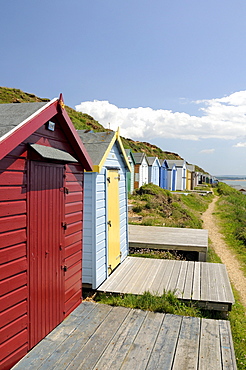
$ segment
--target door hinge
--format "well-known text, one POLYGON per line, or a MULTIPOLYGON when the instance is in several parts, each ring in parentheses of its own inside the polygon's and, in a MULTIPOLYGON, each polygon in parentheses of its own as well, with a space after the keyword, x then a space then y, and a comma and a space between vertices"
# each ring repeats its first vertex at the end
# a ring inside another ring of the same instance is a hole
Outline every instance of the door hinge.
POLYGON ((69 194, 69 189, 66 187, 64 187, 64 194, 69 194))
POLYGON ((107 223, 111 228, 112 224, 111 221, 108 221, 107 223))
POLYGON ((110 182, 110 177, 107 177, 107 180, 109 184, 110 182))
POLYGON ((67 223, 66 222, 62 222, 62 227, 65 229, 63 230, 67 230, 67 223))

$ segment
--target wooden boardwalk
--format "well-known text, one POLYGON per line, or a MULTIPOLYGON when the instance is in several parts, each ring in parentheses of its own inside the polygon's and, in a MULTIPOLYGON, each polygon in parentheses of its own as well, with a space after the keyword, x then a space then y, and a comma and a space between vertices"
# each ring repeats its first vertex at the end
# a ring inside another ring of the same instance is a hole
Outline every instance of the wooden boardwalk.
POLYGON ((198 261, 206 261, 207 256, 208 244, 208 231, 203 229, 196 229, 164 227, 147 226, 137 225, 129 225, 129 246, 137 248, 151 248, 169 250, 190 251, 194 251, 198 252, 199 256, 198 261))
POLYGON ((100 291, 116 293, 130 293, 139 295, 146 291, 160 295, 169 290, 174 291, 177 297, 182 300, 194 301, 201 307, 214 310, 225 311, 229 311, 234 302, 234 298, 226 269, 223 264, 201 262, 169 260, 135 257, 127 257, 125 261, 120 265, 98 289, 100 291))
POLYGON ((55 329, 32 350, 18 363, 12 368, 16 370, 37 369, 45 370, 50 369, 74 369, 95 370, 107 369, 152 370, 157 369, 174 370, 199 369, 208 370, 236 369, 235 357, 229 321, 204 319, 149 312, 88 302, 83 302, 67 319, 55 329))

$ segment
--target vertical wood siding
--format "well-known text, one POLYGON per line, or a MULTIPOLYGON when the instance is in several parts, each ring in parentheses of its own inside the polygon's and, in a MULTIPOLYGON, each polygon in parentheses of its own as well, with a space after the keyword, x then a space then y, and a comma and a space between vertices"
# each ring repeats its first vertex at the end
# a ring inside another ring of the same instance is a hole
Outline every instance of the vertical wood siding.
MULTIPOLYGON (((16 148, 7 156, 0 161, 0 369, 10 369, 20 358, 24 356, 28 349, 29 334, 28 329, 28 270, 27 247, 27 220, 28 216, 27 197, 27 143, 37 143, 66 151, 75 156, 74 151, 69 144, 66 137, 60 127, 55 116, 56 127, 54 132, 47 130, 45 124, 16 148)), ((65 274, 65 304, 64 316, 73 310, 81 301, 81 251, 83 212, 83 179, 82 168, 77 165, 67 165, 65 183, 70 192, 65 197, 65 220, 67 224, 67 229, 64 233, 65 238, 64 263, 69 268, 65 274)))

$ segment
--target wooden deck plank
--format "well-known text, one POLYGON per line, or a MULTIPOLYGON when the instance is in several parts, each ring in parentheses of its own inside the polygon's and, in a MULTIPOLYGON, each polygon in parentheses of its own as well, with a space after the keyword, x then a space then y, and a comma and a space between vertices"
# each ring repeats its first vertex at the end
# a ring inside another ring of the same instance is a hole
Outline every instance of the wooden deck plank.
POLYGON ((167 286, 166 290, 176 292, 177 284, 179 277, 182 264, 182 262, 180 261, 175 261, 174 267, 168 283, 167 286))
POLYGON ((191 261, 188 261, 187 274, 186 273, 185 284, 183 294, 183 299, 186 300, 191 300, 192 298, 193 284, 194 268, 195 262, 191 261))
POLYGON ((106 349, 103 354, 95 365, 93 369, 119 369, 125 357, 128 352, 130 347, 136 336, 147 314, 147 311, 137 310, 131 310, 125 320, 120 327, 115 336, 114 336, 106 349))
POLYGON ((225 320, 219 320, 220 336, 221 350, 222 364, 223 370, 225 369, 226 370, 237 369, 237 367, 234 354, 234 348, 233 343, 230 326, 230 322, 225 320))
POLYGON ((137 248, 147 248, 156 249, 173 250, 194 251, 198 252, 203 261, 206 256, 208 248, 208 234, 207 230, 201 229, 172 228, 168 227, 142 226, 143 225, 129 225, 129 246, 137 248))
MULTIPOLYGON (((105 350, 121 324, 129 313, 128 309, 124 307, 114 307, 104 319, 98 328, 94 332, 90 337, 85 345, 78 351, 76 355, 71 361, 67 367, 67 369, 92 369, 98 361, 102 354, 105 350)), ((83 330, 80 335, 83 336, 83 330)))
POLYGON ((234 300, 225 266, 222 264, 215 264, 204 262, 186 261, 164 260, 150 259, 138 257, 127 257, 127 267, 125 271, 123 262, 120 269, 116 270, 117 274, 114 282, 114 273, 109 277, 110 283, 105 282, 99 287, 98 291, 105 291, 115 293, 143 294, 144 291, 149 291, 154 294, 162 295, 163 291, 174 290, 176 295, 179 299, 196 301, 203 308, 225 311, 229 311, 234 300), (230 300, 227 299, 230 295, 230 300))
POLYGON ((193 284, 192 299, 194 301, 199 301, 201 297, 201 262, 196 262, 194 266, 193 284))
POLYGON ((148 313, 141 327, 124 360, 121 366, 121 370, 128 369, 137 369, 141 370, 146 368, 152 351, 153 345, 156 341, 157 336, 158 337, 160 329, 163 319, 163 314, 159 313, 149 312, 148 313))
POLYGON ((175 356, 173 366, 173 370, 188 369, 197 369, 198 363, 199 344, 200 330, 200 319, 192 317, 183 317, 183 319, 179 336, 175 356))
POLYGON ((176 347, 182 322, 182 316, 178 316, 174 315, 166 314, 163 321, 160 329, 160 333, 154 345, 151 357, 147 366, 147 370, 160 369, 171 370, 172 368, 173 359, 175 356, 176 347))
MULTIPOLYGON (((48 358, 46 354, 46 358, 39 370, 45 370, 50 368, 55 369, 65 368, 72 360, 76 355, 80 349, 84 347, 90 337, 101 324, 101 323, 108 315, 112 309, 112 307, 100 305, 94 305, 94 310, 89 313, 84 319, 80 321, 73 333, 54 351, 53 351, 48 358)), ((87 303, 87 306, 91 307, 91 304, 87 303)))
POLYGON ((182 261, 181 266, 180 272, 176 286, 176 294, 178 298, 183 299, 184 288, 185 286, 185 282, 187 271, 188 265, 188 261, 182 261))
POLYGON ((67 339, 70 338, 71 333, 77 328, 78 324, 82 322, 88 315, 94 311, 96 307, 92 305, 84 304, 86 305, 81 305, 67 318, 63 321, 62 325, 60 325, 47 336, 22 359, 19 368, 21 370, 41 368, 42 366, 52 354, 57 352, 59 347, 66 342, 67 339), (80 320, 77 320, 77 314, 78 310, 80 314, 80 320))
POLYGON ((200 349, 199 354, 199 370, 205 370, 209 369, 214 370, 222 370, 221 361, 220 339, 219 328, 219 321, 207 319, 203 319, 201 323, 200 349))
POLYGON ((14 366, 12 370, 41 369, 54 369, 58 370, 73 369, 99 370, 123 369, 132 370, 139 369, 144 370, 163 369, 167 370, 194 369, 225 369, 236 370, 236 364, 229 322, 179 316, 131 309, 122 307, 113 307, 92 302, 83 302, 75 313, 71 315, 55 329, 49 336, 53 341, 46 338, 35 347, 18 363, 14 366), (67 330, 73 326, 75 322, 77 326, 68 334, 67 330), (64 332, 69 335, 64 338, 64 332), (81 321, 76 320, 81 316, 81 321))

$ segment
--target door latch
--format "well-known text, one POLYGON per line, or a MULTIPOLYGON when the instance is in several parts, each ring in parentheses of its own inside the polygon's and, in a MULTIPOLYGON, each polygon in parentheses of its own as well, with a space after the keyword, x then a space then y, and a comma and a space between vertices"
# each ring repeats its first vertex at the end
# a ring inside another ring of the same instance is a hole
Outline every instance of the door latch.
POLYGON ((111 227, 112 226, 111 221, 108 221, 107 224, 111 227))
POLYGON ((66 265, 63 265, 62 268, 64 272, 67 272, 68 268, 66 265))

